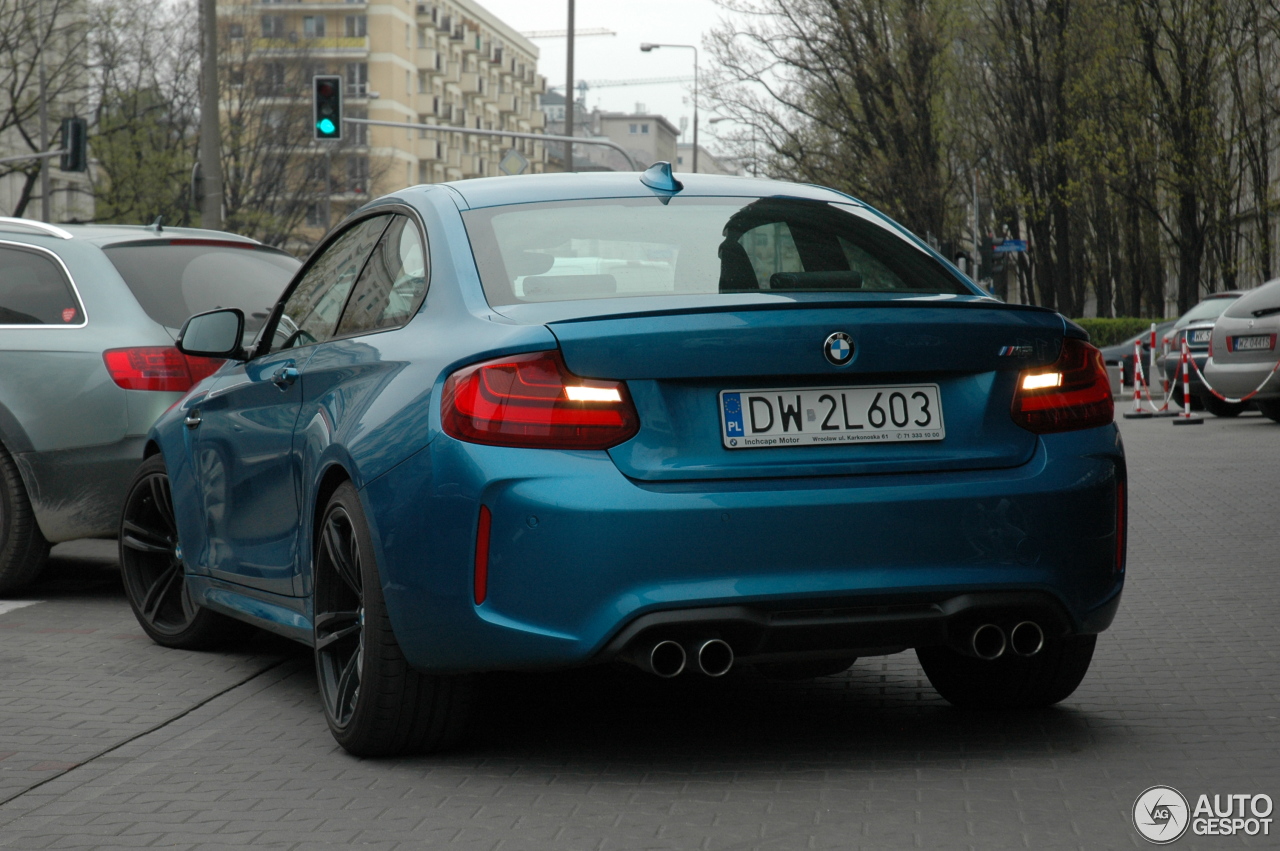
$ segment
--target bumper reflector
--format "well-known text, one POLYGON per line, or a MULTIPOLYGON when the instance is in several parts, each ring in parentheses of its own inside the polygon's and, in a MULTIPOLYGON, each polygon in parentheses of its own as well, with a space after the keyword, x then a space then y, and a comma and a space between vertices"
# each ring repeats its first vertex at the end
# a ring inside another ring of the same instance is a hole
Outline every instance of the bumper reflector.
POLYGON ((484 602, 487 596, 488 563, 489 555, 491 520, 491 512, 487 506, 481 505, 479 513, 475 553, 474 576, 474 598, 477 605, 484 602))

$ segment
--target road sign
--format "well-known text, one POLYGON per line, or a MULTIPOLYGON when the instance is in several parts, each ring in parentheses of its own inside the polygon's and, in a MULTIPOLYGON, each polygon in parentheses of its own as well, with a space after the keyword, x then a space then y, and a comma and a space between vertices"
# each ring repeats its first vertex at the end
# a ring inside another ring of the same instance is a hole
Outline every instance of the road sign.
POLYGON ((499 170, 507 175, 512 175, 523 174, 529 166, 529 160, 514 148, 509 149, 498 165, 499 170))
POLYGON ((993 251, 997 253, 1027 252, 1027 244, 1026 240, 1007 239, 1001 243, 994 246, 993 251))

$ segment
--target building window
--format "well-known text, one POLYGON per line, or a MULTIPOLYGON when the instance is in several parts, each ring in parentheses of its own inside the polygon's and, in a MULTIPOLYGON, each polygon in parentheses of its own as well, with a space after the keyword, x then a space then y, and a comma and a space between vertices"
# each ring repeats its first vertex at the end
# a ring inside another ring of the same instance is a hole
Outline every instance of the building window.
POLYGON ((368 80, 368 69, 366 63, 347 63, 346 70, 347 94, 351 96, 363 96, 367 94, 368 80))
POLYGON ((303 33, 306 38, 319 38, 325 36, 325 20, 324 16, 303 16, 303 33))
POLYGON ((428 47, 427 34, 427 27, 418 27, 418 40, 417 44, 418 48, 424 48, 428 47))
POLYGON ((244 25, 241 23, 230 23, 227 28, 227 36, 229 40, 238 40, 244 38, 244 25))
POLYGON ((650 125, 647 123, 643 123, 640 130, 641 134, 648 134, 650 125))
POLYGON ((262 85, 265 93, 273 94, 281 92, 285 86, 285 68, 282 62, 267 62, 262 65, 262 85))
POLYGON ((629 130, 630 134, 638 134, 638 125, 634 123, 629 125, 629 130))
POLYGON ((369 159, 362 157, 349 157, 347 161, 349 191, 359 193, 366 193, 368 189, 369 169, 369 159))
POLYGON ((228 72, 228 84, 236 88, 243 86, 245 76, 243 67, 233 67, 228 72))
POLYGON ((364 37, 367 35, 367 20, 365 15, 346 15, 344 23, 344 35, 349 38, 364 37))
POLYGON ((312 203, 307 206, 306 215, 306 225, 312 227, 323 227, 328 225, 324 220, 323 204, 319 203, 312 203))
POLYGON ((284 37, 284 16, 280 15, 262 15, 261 20, 262 38, 280 38, 284 37))

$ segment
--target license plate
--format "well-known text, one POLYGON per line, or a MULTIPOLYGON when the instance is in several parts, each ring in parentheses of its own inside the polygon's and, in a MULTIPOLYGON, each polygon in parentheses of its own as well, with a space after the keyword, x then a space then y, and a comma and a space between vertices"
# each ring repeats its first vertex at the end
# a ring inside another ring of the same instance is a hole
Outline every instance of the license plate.
POLYGON ((1190 332, 1190 343, 1195 344, 1207 344, 1211 337, 1212 329, 1198 329, 1190 332))
POLYGON ((1274 349, 1275 335, 1268 334, 1256 335, 1238 336, 1231 338, 1230 351, 1245 351, 1268 350, 1274 349))
POLYGON ((923 384, 852 387, 784 388, 721 391, 719 395, 723 445, 730 449, 878 442, 938 441, 946 437, 938 385, 923 384))

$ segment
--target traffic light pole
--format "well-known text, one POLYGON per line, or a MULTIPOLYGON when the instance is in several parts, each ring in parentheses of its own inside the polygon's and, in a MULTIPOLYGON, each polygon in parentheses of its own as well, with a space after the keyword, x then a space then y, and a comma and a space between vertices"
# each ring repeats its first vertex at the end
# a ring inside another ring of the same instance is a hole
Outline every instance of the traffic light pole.
POLYGON ((468 135, 530 139, 545 142, 561 141, 574 144, 592 144, 610 148, 621 154, 632 169, 637 171, 641 170, 629 153, 619 145, 608 140, 578 137, 499 130, 487 130, 458 127, 447 125, 403 122, 350 118, 343 116, 343 123, 371 126, 381 126, 406 129, 421 129, 468 135))
POLYGON ((18 155, 0 158, 0 164, 37 159, 45 160, 61 156, 68 152, 67 149, 56 149, 58 150, 47 151, 43 153, 18 155))

